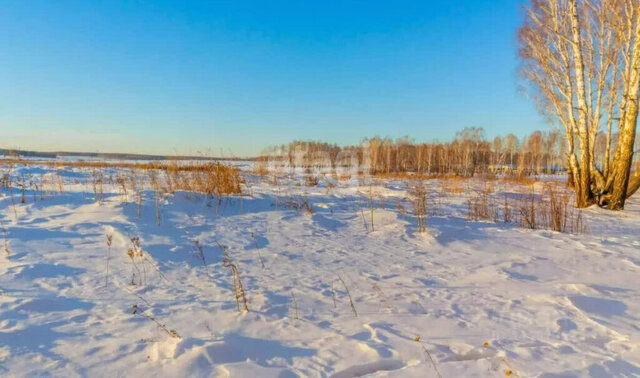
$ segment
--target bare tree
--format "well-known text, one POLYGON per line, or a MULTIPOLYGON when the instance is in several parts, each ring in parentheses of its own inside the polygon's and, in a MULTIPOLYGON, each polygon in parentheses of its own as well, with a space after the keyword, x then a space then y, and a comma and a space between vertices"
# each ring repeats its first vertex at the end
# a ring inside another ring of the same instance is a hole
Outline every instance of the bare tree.
POLYGON ((631 176, 638 104, 638 82, 640 67, 640 0, 533 0, 527 12, 525 21, 519 32, 520 54, 523 62, 522 74, 531 84, 541 112, 564 127, 567 146, 566 156, 570 179, 576 189, 576 206, 585 207, 594 203, 614 209, 623 209, 625 200, 640 187, 640 174, 636 172, 631 176), (603 158, 596 158, 596 136, 605 125, 607 132, 603 158), (612 131, 615 126, 619 129, 615 152, 611 158, 612 131), (603 161, 602 169, 597 168, 595 161, 603 161))

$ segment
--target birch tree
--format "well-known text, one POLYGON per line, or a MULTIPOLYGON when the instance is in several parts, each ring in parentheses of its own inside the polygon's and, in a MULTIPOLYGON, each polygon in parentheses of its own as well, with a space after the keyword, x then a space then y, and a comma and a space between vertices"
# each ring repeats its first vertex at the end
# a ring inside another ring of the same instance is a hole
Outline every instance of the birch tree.
POLYGON ((637 120, 640 67, 640 0, 533 0, 526 12, 526 19, 519 32, 520 56, 522 60, 522 76, 528 80, 541 112, 564 128, 566 136, 566 152, 569 180, 575 186, 577 207, 585 207, 595 203, 615 210, 623 208, 625 200, 640 188, 640 172, 631 173, 637 120), (596 137, 606 127, 605 156, 596 158, 596 137), (611 157, 612 135, 614 128, 618 130, 616 148, 611 157), (596 164, 597 160, 603 162, 599 168, 596 164))

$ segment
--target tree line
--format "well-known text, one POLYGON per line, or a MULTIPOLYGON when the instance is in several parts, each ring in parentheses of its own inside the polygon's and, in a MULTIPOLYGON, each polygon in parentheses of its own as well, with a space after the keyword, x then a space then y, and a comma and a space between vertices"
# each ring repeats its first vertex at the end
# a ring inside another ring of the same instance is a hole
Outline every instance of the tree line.
MULTIPOLYGON (((379 137, 366 138, 358 145, 341 147, 337 145, 318 141, 294 141, 289 144, 273 147, 266 151, 262 159, 285 162, 291 167, 329 167, 333 169, 341 167, 357 167, 366 169, 367 173, 376 175, 385 174, 412 173, 427 175, 456 175, 468 177, 484 173, 494 173, 529 176, 567 172, 567 143, 565 134, 561 130, 535 131, 521 139, 513 134, 497 136, 491 140, 487 139, 482 128, 465 128, 455 134, 455 138, 448 142, 440 142, 418 143, 407 137, 395 139, 379 137)), ((606 136, 602 134, 596 136, 598 151, 604 148, 606 136)), ((600 160, 595 164, 604 164, 600 160)))

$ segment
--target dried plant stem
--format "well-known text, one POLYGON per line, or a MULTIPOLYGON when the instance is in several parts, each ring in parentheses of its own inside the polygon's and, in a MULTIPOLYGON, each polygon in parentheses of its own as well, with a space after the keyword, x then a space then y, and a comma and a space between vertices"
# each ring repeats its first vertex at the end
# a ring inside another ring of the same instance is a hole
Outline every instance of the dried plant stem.
POLYGON ((24 181, 24 177, 23 176, 22 180, 19 185, 21 194, 21 198, 20 202, 21 204, 25 204, 26 202, 25 195, 26 189, 26 185, 24 181))
POLYGON ((374 203, 372 186, 370 184, 370 191, 369 195, 370 205, 371 227, 371 231, 373 232, 375 231, 374 224, 374 203))
POLYGON ((2 229, 4 245, 3 247, 4 251, 7 255, 10 255, 10 250, 8 244, 8 232, 4 225, 4 224, 0 219, 0 226, 2 229))
POLYGON ((422 183, 415 186, 412 190, 414 198, 413 205, 415 213, 418 223, 418 232, 422 233, 426 231, 427 204, 427 190, 422 183))
POLYGON ((206 274, 209 275, 209 272, 207 263, 205 258, 204 251, 203 247, 197 239, 196 238, 193 242, 195 246, 199 256, 201 259, 203 263, 203 265, 205 269, 206 274))
POLYGON ((442 378, 442 376, 438 369, 436 364, 435 361, 430 353, 424 345, 419 340, 419 336, 417 339, 421 346, 425 355, 431 363, 436 373, 439 378, 442 378))
POLYGON ((170 337, 175 338, 181 338, 181 336, 175 330, 171 329, 170 329, 165 325, 161 323, 154 317, 151 316, 146 314, 142 311, 139 309, 137 304, 134 304, 132 313, 137 314, 150 320, 157 324, 159 328, 160 328, 170 336, 170 337))
POLYGON ((392 307, 391 303, 380 287, 375 283, 375 282, 371 284, 372 288, 380 298, 384 306, 388 308, 391 312, 392 308, 392 307))
POLYGON ((166 277, 160 270, 158 266, 151 260, 146 256, 144 256, 144 260, 143 261, 147 262, 158 274, 160 278, 162 278, 166 283, 170 283, 170 282, 166 277))
POLYGON ((366 219, 364 213, 363 209, 361 207, 361 213, 364 225, 366 231, 368 232, 368 227, 366 219))
POLYGON ((266 268, 265 267, 265 264, 259 249, 257 251, 259 257, 259 261, 260 259, 262 269, 266 268))
POLYGON ((115 282, 116 282, 120 285, 115 285, 117 286, 124 289, 126 291, 131 294, 135 296, 149 306, 151 306, 151 303, 145 299, 145 298, 128 288, 126 284, 122 284, 122 283, 116 280, 115 282))
POLYGON ((232 274, 234 287, 235 296, 236 304, 237 311, 240 312, 240 299, 242 299, 243 307, 243 311, 249 311, 246 297, 237 265, 233 262, 230 256, 226 247, 221 245, 216 239, 216 242, 219 246, 225 253, 225 256, 223 262, 223 266, 229 268, 232 274))
POLYGON ((334 283, 332 280, 331 285, 331 290, 333 302, 334 310, 337 306, 336 299, 336 296, 334 288, 334 283))
POLYGON ((62 195, 63 191, 63 182, 61 176, 57 175, 57 181, 58 191, 59 195, 62 195))
POLYGON ((159 197, 158 188, 156 188, 155 191, 155 200, 156 218, 156 222, 159 227, 160 224, 160 218, 159 201, 159 197))
POLYGON ((341 282, 342 283, 349 298, 351 308, 354 315, 356 317, 358 316, 352 297, 348 288, 345 282, 339 274, 338 277, 338 278, 341 282))
POLYGON ((505 183, 504 192, 504 207, 503 218, 505 223, 510 223, 511 221, 511 210, 509 206, 507 187, 505 183))
POLYGON ((253 232, 252 231, 251 235, 254 240, 254 241, 259 259, 260 260, 262 269, 266 268, 265 267, 265 264, 261 254, 260 249, 258 245, 257 241, 253 232))
POLYGON ((11 186, 9 186, 8 189, 10 198, 11 198, 12 207, 14 215, 14 222, 17 222, 18 217, 17 214, 16 206, 15 201, 13 194, 13 190, 11 186))
MULTIPOLYGON (((143 258, 143 253, 140 247, 140 241, 139 237, 131 237, 130 239, 132 243, 133 247, 127 250, 127 254, 132 264, 132 274, 131 285, 136 285, 135 281, 136 271, 138 274, 138 285, 143 285, 143 276, 141 272, 140 268, 136 262, 136 258, 143 258)), ((144 277, 146 282, 146 271, 144 277)), ((142 261, 144 270, 144 260, 143 263, 142 261)))
POLYGON ((109 277, 109 265, 110 261, 111 247, 113 238, 113 234, 107 234, 106 237, 106 243, 108 247, 108 252, 106 266, 106 268, 105 287, 108 287, 109 277))
POLYGON ((298 307, 296 298, 293 289, 291 292, 292 300, 292 302, 294 317, 297 321, 299 318, 298 307))
POLYGON ((509 376, 518 377, 519 375, 512 366, 509 362, 506 357, 502 357, 500 361, 503 364, 507 367, 507 370, 504 372, 506 376, 509 376))

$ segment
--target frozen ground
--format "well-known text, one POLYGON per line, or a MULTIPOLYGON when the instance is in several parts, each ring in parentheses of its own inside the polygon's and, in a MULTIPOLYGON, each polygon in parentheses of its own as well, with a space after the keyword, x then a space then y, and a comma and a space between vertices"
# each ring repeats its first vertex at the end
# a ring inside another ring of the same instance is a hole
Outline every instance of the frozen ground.
MULTIPOLYGON (((0 196, 0 212, 10 253, 0 255, 0 376, 234 376, 241 377, 366 376, 455 377, 502 377, 510 370, 519 377, 639 377, 640 367, 640 202, 634 198, 624 213, 612 213, 598 209, 585 210, 588 235, 569 235, 465 219, 465 195, 448 194, 439 199, 437 213, 429 215, 427 234, 419 234, 403 182, 384 181, 375 186, 374 232, 362 221, 369 218, 369 188, 342 181, 332 188, 296 186, 283 181, 275 186, 269 178, 247 177, 246 196, 225 198, 221 201, 183 192, 161 198, 159 227, 156 223, 154 192, 145 192, 140 218, 134 198, 107 184, 104 201, 99 205, 85 181, 91 174, 68 167, 55 172, 64 179, 64 191, 39 197, 28 190, 23 205, 15 188, 15 209, 5 189, 0 196), (237 313, 231 275, 223 263, 223 246, 238 265, 250 312, 237 313), (146 283, 131 285, 133 265, 126 251, 132 247, 131 237, 139 237, 143 253, 136 265, 146 276, 146 283), (306 195, 315 214, 291 208, 291 201, 299 201, 306 195), (106 270, 108 253, 106 235, 113 235, 107 283, 106 270), (202 246, 204 262, 194 240, 202 246), (166 326, 167 333, 149 317, 166 326), (350 293, 357 316, 350 306, 350 293)), ((38 176, 51 170, 32 166, 14 173, 38 176)), ((434 193, 441 186, 435 181, 428 183, 434 193)))

